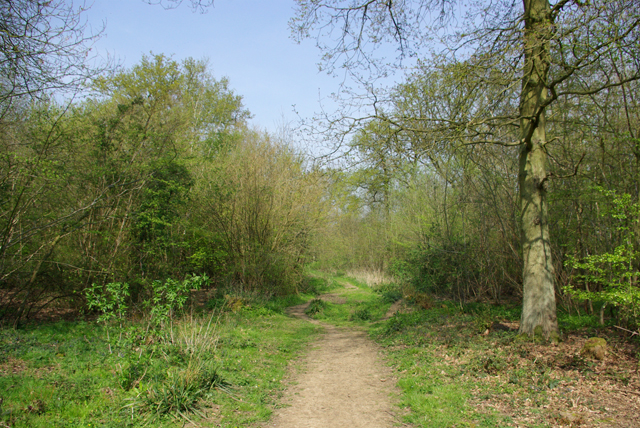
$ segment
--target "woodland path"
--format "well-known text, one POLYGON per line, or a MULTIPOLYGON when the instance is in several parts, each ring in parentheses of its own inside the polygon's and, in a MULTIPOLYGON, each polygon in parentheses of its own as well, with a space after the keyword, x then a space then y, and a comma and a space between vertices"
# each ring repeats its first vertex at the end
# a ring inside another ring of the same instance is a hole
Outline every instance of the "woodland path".
MULTIPOLYGON (((285 406, 276 410, 272 419, 263 427, 294 428, 331 428, 352 427, 385 428, 402 425, 399 418, 394 414, 395 407, 391 404, 392 396, 396 393, 395 386, 396 380, 393 376, 392 370, 382 363, 379 348, 368 339, 365 332, 354 328, 338 327, 316 321, 308 317, 304 312, 307 305, 300 305, 288 309, 291 315, 322 325, 325 331, 304 358, 300 372, 294 375, 282 401, 285 406)), ((320 298, 337 303, 344 299, 340 294, 326 294, 320 298)), ((354 286, 345 282, 344 293, 348 293, 354 286)))

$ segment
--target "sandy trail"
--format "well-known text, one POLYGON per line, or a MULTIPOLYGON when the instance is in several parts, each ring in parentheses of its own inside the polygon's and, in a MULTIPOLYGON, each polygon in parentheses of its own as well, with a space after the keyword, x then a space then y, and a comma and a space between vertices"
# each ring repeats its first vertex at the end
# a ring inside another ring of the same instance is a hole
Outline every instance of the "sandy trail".
POLYGON ((308 353, 303 362, 304 369, 295 376, 282 401, 285 407, 276 410, 273 419, 264 427, 295 428, 323 428, 354 427, 383 428, 401 425, 394 415, 394 408, 391 404, 391 397, 395 392, 395 379, 391 370, 381 362, 379 350, 374 343, 370 341, 362 331, 320 323, 307 317, 304 313, 305 305, 290 308, 290 314, 324 326, 325 332, 308 353))

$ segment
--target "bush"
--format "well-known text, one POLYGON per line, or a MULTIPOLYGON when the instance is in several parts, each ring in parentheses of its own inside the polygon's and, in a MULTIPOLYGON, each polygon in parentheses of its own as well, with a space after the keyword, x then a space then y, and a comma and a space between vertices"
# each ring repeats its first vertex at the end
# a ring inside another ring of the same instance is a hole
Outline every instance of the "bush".
POLYGON ((401 288, 395 284, 387 283, 385 284, 381 284, 373 288, 373 291, 381 295, 382 298, 385 303, 393 303, 403 298, 403 294, 401 288))
POLYGON ((184 305, 188 299, 190 290, 194 289, 197 290, 209 281, 207 275, 201 276, 193 276, 181 281, 179 281, 169 278, 164 281, 156 280, 152 282, 151 288, 152 294, 150 299, 145 302, 145 306, 150 309, 151 321, 157 325, 163 325, 170 319, 174 317, 176 311, 183 309, 184 305))
POLYGON ((634 246, 636 240, 635 231, 640 220, 640 203, 632 203, 630 194, 618 194, 614 191, 609 191, 599 188, 597 189, 612 201, 612 209, 609 215, 619 223, 616 229, 620 234, 622 242, 611 252, 591 255, 581 258, 569 256, 565 266, 575 269, 582 273, 574 275, 577 285, 570 284, 563 288, 565 292, 580 300, 589 300, 601 303, 601 314, 605 305, 611 304, 619 308, 620 318, 629 326, 638 327, 640 323, 640 289, 637 284, 640 273, 637 268, 639 255, 634 246))
POLYGON ((350 318, 353 321, 369 321, 372 319, 372 315, 368 307, 361 307, 361 308, 357 308, 353 313, 350 318))
POLYGON ((90 287, 86 288, 84 293, 87 301, 87 306, 90 310, 95 309, 102 313, 98 318, 98 322, 107 322, 113 319, 123 319, 126 314, 128 308, 127 304, 127 300, 129 296, 129 286, 127 283, 113 282, 100 287, 94 283, 90 287))
POLYGON ((435 295, 458 300, 464 302, 468 297, 472 284, 472 279, 478 277, 477 267, 471 262, 468 245, 460 241, 453 241, 439 245, 419 246, 408 251, 405 260, 394 259, 389 269, 391 274, 404 286, 408 287, 414 295, 435 295))
POLYGON ((318 314, 323 312, 326 308, 328 304, 324 301, 320 299, 317 298, 310 301, 308 306, 306 310, 305 309, 305 314, 312 317, 318 314))
POLYGON ((316 296, 325 293, 329 291, 333 288, 335 288, 335 282, 331 281, 326 278, 319 276, 306 276, 302 282, 301 282, 299 291, 305 293, 312 294, 316 296))
POLYGON ((143 410, 158 415, 177 414, 192 411, 197 408, 198 402, 214 387, 225 384, 215 368, 210 362, 205 362, 199 359, 192 359, 186 367, 173 367, 168 370, 166 380, 148 385, 140 396, 140 404, 143 410))
MULTIPOLYGON (((169 278, 164 281, 156 280, 151 283, 151 295, 143 303, 143 307, 149 310, 150 317, 155 324, 160 325, 174 317, 176 311, 181 310, 188 299, 190 291, 200 289, 210 279, 204 275, 189 277, 183 281, 179 281, 169 278)), ((108 322, 115 319, 123 320, 127 314, 130 292, 129 283, 112 282, 102 286, 93 284, 84 291, 88 309, 98 310, 101 314, 98 318, 99 322, 108 322)))

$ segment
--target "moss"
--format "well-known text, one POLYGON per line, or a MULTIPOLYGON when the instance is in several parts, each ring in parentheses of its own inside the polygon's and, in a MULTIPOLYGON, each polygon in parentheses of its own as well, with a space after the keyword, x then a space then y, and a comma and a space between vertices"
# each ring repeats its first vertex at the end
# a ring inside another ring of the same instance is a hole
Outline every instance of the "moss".
POLYGON ((534 329, 534 338, 537 339, 542 339, 544 336, 543 329, 541 325, 537 325, 534 329))
POLYGON ((546 335, 542 326, 543 325, 537 325, 534 329, 533 334, 531 335, 524 333, 519 334, 518 337, 521 341, 532 341, 539 344, 546 343, 552 343, 556 344, 560 342, 560 337, 558 331, 551 331, 546 335))
POLYGON ((603 360, 606 354, 607 344, 606 340, 602 338, 596 337, 592 337, 586 341, 581 352, 582 355, 593 357, 599 360, 603 360))

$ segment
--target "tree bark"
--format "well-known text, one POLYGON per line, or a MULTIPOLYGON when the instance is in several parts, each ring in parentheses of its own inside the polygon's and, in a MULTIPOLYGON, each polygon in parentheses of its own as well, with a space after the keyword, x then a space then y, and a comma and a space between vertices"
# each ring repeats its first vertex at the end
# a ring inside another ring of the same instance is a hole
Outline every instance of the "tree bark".
POLYGON ((550 6, 548 0, 523 0, 525 25, 523 42, 525 51, 522 88, 520 100, 520 120, 522 140, 519 175, 521 212, 522 246, 524 264, 523 275, 523 307, 519 332, 530 336, 541 335, 547 338, 557 338, 558 332, 555 295, 555 278, 549 236, 547 190, 548 169, 547 171, 546 134, 544 109, 547 98, 547 82, 550 60, 548 42, 551 30, 551 21, 550 6))

